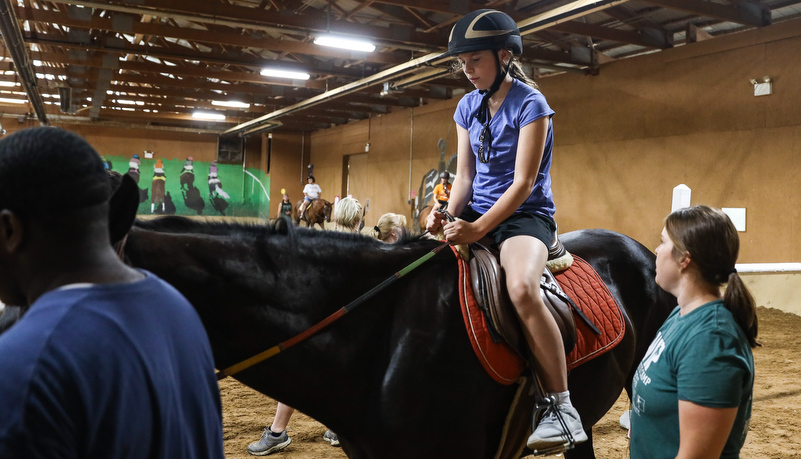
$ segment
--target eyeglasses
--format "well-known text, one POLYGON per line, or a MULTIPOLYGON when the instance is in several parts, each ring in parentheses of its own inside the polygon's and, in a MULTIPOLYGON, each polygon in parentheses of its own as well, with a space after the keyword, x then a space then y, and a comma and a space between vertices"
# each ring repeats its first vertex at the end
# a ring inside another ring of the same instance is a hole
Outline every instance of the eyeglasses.
POLYGON ((489 123, 485 123, 481 132, 479 136, 479 140, 480 144, 478 150, 478 158, 481 163, 488 163, 491 149, 492 139, 492 135, 489 128, 489 123))

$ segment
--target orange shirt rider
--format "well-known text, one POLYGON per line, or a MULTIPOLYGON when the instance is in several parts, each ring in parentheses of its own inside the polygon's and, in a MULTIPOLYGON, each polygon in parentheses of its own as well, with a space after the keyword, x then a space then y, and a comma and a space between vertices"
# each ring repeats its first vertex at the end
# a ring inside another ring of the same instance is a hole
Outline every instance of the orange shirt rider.
POLYGON ((433 196, 435 201, 434 210, 443 209, 447 208, 447 206, 452 186, 449 182, 450 175, 446 170, 440 174, 441 183, 437 184, 433 191, 433 196))

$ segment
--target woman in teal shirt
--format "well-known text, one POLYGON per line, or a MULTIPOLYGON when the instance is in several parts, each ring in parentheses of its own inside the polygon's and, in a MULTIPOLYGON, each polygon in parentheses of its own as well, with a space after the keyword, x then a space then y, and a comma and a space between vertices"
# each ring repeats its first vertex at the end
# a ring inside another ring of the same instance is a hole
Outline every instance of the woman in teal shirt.
POLYGON ((656 250, 656 283, 677 297, 678 305, 660 329, 635 373, 633 384, 631 429, 631 458, 738 458, 748 431, 751 412, 754 375, 752 348, 756 346, 757 322, 754 299, 736 272, 735 265, 739 249, 739 238, 736 230, 726 213, 703 205, 675 211, 667 217, 659 245, 656 250), (721 295, 722 284, 728 285, 721 295))

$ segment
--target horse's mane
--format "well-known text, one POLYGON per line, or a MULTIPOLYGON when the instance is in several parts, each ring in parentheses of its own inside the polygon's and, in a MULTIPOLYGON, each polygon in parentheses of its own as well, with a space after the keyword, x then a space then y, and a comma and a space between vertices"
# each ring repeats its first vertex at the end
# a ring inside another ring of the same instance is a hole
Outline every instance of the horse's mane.
POLYGON ((156 232, 176 234, 199 234, 230 237, 235 239, 264 241, 275 236, 284 236, 288 238, 287 243, 297 248, 297 242, 301 240, 313 246, 324 243, 328 245, 333 244, 345 249, 363 249, 367 246, 381 247, 402 246, 411 245, 425 240, 419 236, 411 235, 405 232, 399 241, 391 244, 384 243, 364 234, 332 231, 323 231, 302 227, 297 227, 284 219, 278 219, 267 224, 247 222, 215 221, 192 219, 180 216, 166 216, 148 220, 139 220, 135 221, 135 227, 156 232))

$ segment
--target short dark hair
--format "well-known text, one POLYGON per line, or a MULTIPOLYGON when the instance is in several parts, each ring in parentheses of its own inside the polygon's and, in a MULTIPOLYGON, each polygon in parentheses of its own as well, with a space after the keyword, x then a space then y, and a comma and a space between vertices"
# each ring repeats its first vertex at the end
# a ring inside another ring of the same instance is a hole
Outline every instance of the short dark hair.
POLYGON ((101 157, 89 143, 77 134, 59 128, 46 126, 24 129, 0 140, 0 209, 8 209, 26 215, 61 215, 73 210, 95 206, 109 200, 110 194, 109 179, 101 157))

